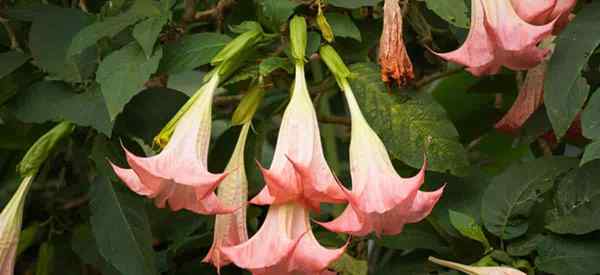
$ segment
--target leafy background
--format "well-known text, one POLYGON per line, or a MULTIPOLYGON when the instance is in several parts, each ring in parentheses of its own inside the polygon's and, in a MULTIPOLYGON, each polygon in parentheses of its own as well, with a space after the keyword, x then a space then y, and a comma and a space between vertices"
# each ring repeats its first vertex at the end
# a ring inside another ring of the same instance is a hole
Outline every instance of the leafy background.
MULTIPOLYGON (((264 185, 253 161, 268 164, 273 152, 280 113, 287 100, 291 81, 286 20, 294 13, 306 16, 310 23, 307 76, 320 119, 323 143, 328 161, 343 182, 349 182, 347 147, 349 142, 348 112, 331 76, 315 53, 324 41, 315 23, 316 7, 314 1, 276 0, 158 0, 60 0, 0 0, 0 197, 0 205, 5 205, 19 184, 15 166, 29 146, 57 121, 70 120, 79 126, 43 166, 27 201, 23 232, 18 251, 17 274, 102 274, 106 275, 215 274, 213 267, 199 263, 211 245, 213 218, 159 209, 122 186, 107 165, 106 158, 123 165, 120 141, 139 154, 155 154, 151 139, 199 86, 212 58, 234 35, 235 26, 245 21, 258 21, 272 35, 247 64, 227 81, 215 100, 210 170, 222 171, 233 148, 239 129, 230 125, 231 114, 252 80, 261 77, 269 87, 250 134, 246 157, 252 196, 264 185)), ((341 274, 457 274, 426 263, 430 255, 470 264, 512 265, 532 274, 585 275, 600 274, 600 160, 600 92, 595 93, 600 85, 600 2, 579 0, 576 19, 558 36, 555 54, 550 62, 545 85, 545 108, 536 112, 517 136, 500 133, 493 128, 515 99, 522 72, 502 71, 500 75, 477 78, 434 57, 424 46, 445 52, 455 48, 465 39, 469 22, 469 2, 461 0, 410 0, 406 15, 405 37, 418 79, 409 89, 390 88, 380 81, 375 55, 382 22, 381 0, 328 0, 324 13, 335 34, 334 45, 354 72, 351 83, 366 117, 385 143, 401 175, 412 175, 421 165, 425 150, 430 163, 426 188, 447 184, 445 194, 431 216, 419 224, 409 225, 399 236, 355 238, 347 253, 331 267, 341 274), (568 131, 573 121, 581 125, 581 131, 568 131)), ((339 247, 346 238, 314 226, 321 243, 339 247)), ((249 229, 254 233, 264 217, 265 209, 252 206, 249 210, 249 229)), ((339 207, 328 207, 316 220, 327 220, 340 213, 339 207)), ((242 274, 236 268, 226 267, 223 274, 242 274)))

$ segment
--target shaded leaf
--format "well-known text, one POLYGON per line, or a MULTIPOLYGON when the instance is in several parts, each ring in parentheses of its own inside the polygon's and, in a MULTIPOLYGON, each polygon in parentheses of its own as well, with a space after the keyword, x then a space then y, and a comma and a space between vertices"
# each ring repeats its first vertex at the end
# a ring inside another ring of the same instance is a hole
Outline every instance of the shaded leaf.
POLYGON ((0 78, 2 78, 15 70, 28 61, 30 57, 23 53, 16 51, 9 51, 7 52, 0 53, 0 64, 2 64, 2 67, 0 67, 0 78))
POLYGON ((516 256, 521 257, 526 256, 530 254, 535 251, 540 242, 544 240, 544 236, 537 234, 536 235, 528 236, 523 239, 518 240, 510 243, 507 247, 507 253, 512 256, 516 256))
POLYGON ((384 84, 381 80, 378 67, 371 63, 360 63, 350 66, 354 76, 350 81, 361 108, 367 120, 383 141, 391 155, 395 158, 403 161, 414 168, 420 168, 423 164, 425 153, 427 157, 429 170, 444 172, 448 171, 456 175, 465 175, 468 164, 465 149, 459 141, 459 136, 454 126, 448 118, 444 110, 430 95, 422 93, 408 93, 403 97, 393 94, 389 94, 384 84))
POLYGON ((585 234, 600 229, 600 220, 596 218, 600 216, 600 183, 598 179, 600 175, 600 161, 595 161, 585 165, 582 167, 569 173, 557 186, 554 199, 556 208, 550 212, 550 221, 546 227, 553 232, 561 234, 585 234))
POLYGON ((11 103, 9 107, 14 113, 16 117, 22 121, 30 123, 41 123, 49 121, 58 121, 67 120, 75 123, 81 126, 87 126, 92 127, 105 134, 110 137, 112 130, 112 124, 103 98, 97 86, 90 87, 90 90, 83 93, 77 94, 68 86, 60 82, 52 81, 43 81, 34 84, 11 103))
POLYGON ((102 272, 103 275, 117 275, 121 274, 99 254, 98 248, 90 225, 86 224, 82 224, 73 229, 71 244, 72 250, 76 253, 83 262, 93 266, 102 272))
POLYGON ((448 0, 444 1, 434 0, 426 0, 425 2, 428 8, 445 20, 451 24, 461 28, 469 28, 470 19, 469 18, 469 9, 463 0, 448 0))
POLYGON ((279 32, 282 26, 287 23, 288 19, 293 13, 295 8, 300 4, 295 1, 289 0, 257 0, 260 22, 269 27, 272 31, 279 32))
POLYGON ((143 89, 145 83, 156 70, 158 68, 159 62, 162 56, 162 50, 157 50, 150 59, 147 59, 139 45, 135 43, 131 43, 126 46, 112 53, 103 60, 98 69, 96 76, 96 80, 101 86, 101 90, 106 102, 111 120, 114 120, 117 114, 121 112, 124 106, 132 97, 143 89))
POLYGON ((152 238, 148 221, 144 208, 143 201, 139 198, 120 193, 110 181, 103 176, 98 176, 92 184, 90 191, 91 225, 101 255, 123 274, 134 275, 158 275, 155 265, 155 255, 152 249, 152 238))
POLYGON ((492 248, 483 231, 482 226, 478 224, 472 217, 463 213, 451 210, 449 210, 449 215, 450 221, 455 228, 464 236, 471 239, 479 242, 483 245, 485 250, 488 251, 492 248))
POLYGON ((593 160, 600 159, 600 140, 598 140, 588 144, 585 148, 585 150, 580 164, 583 165, 593 160))
POLYGON ((49 275, 53 273, 54 265, 54 260, 55 254, 54 247, 50 242, 45 242, 40 246, 36 263, 35 275, 49 275))
POLYGON ((331 5, 343 8, 352 9, 356 9, 365 6, 375 6, 379 3, 383 1, 384 0, 327 0, 326 2, 331 5))
POLYGON ((200 33, 186 36, 176 43, 169 45, 165 49, 165 55, 161 64, 161 71, 169 73, 177 73, 192 70, 202 65, 208 64, 211 60, 231 39, 225 35, 214 33, 200 33))
POLYGON ((163 27, 168 21, 168 16, 159 16, 150 18, 149 18, 139 23, 134 27, 132 35, 141 46, 147 58, 151 58, 154 50, 154 46, 158 38, 163 27))
POLYGON ((443 254, 449 251, 448 246, 442 238, 437 233, 431 225, 426 221, 416 224, 406 224, 401 234, 393 236, 385 236, 378 240, 377 241, 378 244, 389 248, 401 250, 420 249, 424 249, 436 251, 438 253, 443 254))
POLYGON ((288 58, 276 57, 269 57, 264 59, 263 59, 259 65, 259 74, 262 76, 266 76, 270 74, 274 71, 278 69, 282 69, 289 73, 292 73, 293 69, 291 63, 290 63, 288 58))
POLYGON ((359 260, 345 253, 341 257, 331 264, 331 269, 335 270, 338 274, 343 275, 367 275, 368 269, 368 264, 366 260, 359 260))
POLYGON ((581 76, 581 72, 594 50, 600 43, 600 25, 597 21, 597 16, 600 12, 600 3, 596 2, 588 5, 578 13, 574 20, 570 22, 557 38, 555 51, 549 63, 544 85, 544 100, 547 112, 557 137, 562 138, 581 109, 587 97, 589 88, 581 76))
POLYGON ((538 256, 535 261, 535 265, 538 270, 557 275, 594 275, 600 273, 600 265, 597 263, 600 262, 600 242, 598 238, 582 239, 570 239, 553 236, 547 236, 539 244, 537 248, 538 256))
POLYGON ((600 89, 593 94, 581 116, 582 126, 583 135, 588 138, 593 139, 600 139, 600 89))
POLYGON ((528 218, 532 208, 541 198, 543 194, 552 188, 557 177, 577 165, 577 160, 564 157, 546 157, 520 164, 516 163, 507 169, 501 174, 494 178, 484 194, 482 202, 482 216, 486 229, 493 234, 503 239, 512 239, 521 236, 527 232, 529 224, 528 218))
POLYGON ((326 13, 325 16, 331 27, 335 36, 340 37, 352 38, 360 42, 362 39, 360 31, 349 16, 345 14, 335 13, 326 13))

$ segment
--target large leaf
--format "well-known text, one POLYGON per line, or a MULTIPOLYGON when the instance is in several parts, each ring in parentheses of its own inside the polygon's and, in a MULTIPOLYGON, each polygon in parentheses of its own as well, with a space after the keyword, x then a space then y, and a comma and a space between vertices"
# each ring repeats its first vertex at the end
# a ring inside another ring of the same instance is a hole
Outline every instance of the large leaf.
POLYGON ((163 27, 168 21, 168 16, 158 16, 156 17, 149 18, 139 23, 134 27, 133 32, 133 36, 140 45, 145 53, 147 58, 151 58, 154 51, 154 47, 158 38, 163 27))
POLYGON ((458 27, 465 28, 469 28, 469 18, 468 14, 469 10, 464 0, 447 0, 443 1, 435 0, 426 0, 427 7, 434 12, 439 16, 448 22, 458 27))
POLYGON ((183 37, 183 38, 176 43, 168 46, 165 49, 165 56, 161 64, 161 71, 162 71, 172 74, 192 70, 202 65, 208 64, 213 57, 231 40, 228 36, 215 33, 199 33, 183 37))
POLYGON ((430 224, 426 221, 416 224, 407 224, 400 235, 392 236, 385 236, 377 241, 380 245, 387 247, 400 250, 423 249, 431 250, 441 254, 447 253, 449 249, 447 243, 441 238, 430 224))
POLYGON ((83 224, 74 228, 71 241, 72 250, 77 254, 84 263, 91 265, 100 270, 101 270, 103 275, 117 275, 121 274, 100 255, 90 224, 83 224))
POLYGON ((598 140, 588 144, 585 148, 585 151, 583 156, 581 160, 581 165, 585 164, 593 160, 600 159, 600 140, 598 140))
POLYGON ((58 121, 67 120, 82 126, 90 126, 109 136, 111 136, 112 126, 104 100, 101 95, 97 86, 90 87, 90 90, 83 93, 77 94, 68 86, 62 83, 54 81, 42 81, 33 85, 13 101, 9 106, 19 120, 30 123, 42 123, 48 121, 58 121))
POLYGON ((597 17, 600 12, 600 2, 595 2, 586 6, 579 12, 575 18, 558 37, 556 40, 556 49, 549 63, 548 70, 545 78, 544 95, 544 100, 547 112, 553 126, 556 136, 560 138, 565 134, 574 119, 581 109, 587 97, 589 90, 581 76, 581 72, 594 50, 600 43, 600 24, 598 24, 597 17))
POLYGON ((18 68, 26 62, 27 62, 30 57, 29 56, 18 51, 9 51, 7 52, 0 53, 0 64, 2 64, 2 67, 0 67, 0 79, 12 72, 18 68))
POLYGON ((288 19, 293 13, 295 8, 300 4, 295 1, 289 0, 257 0, 260 21, 265 25, 271 29, 272 31, 279 32, 282 26, 286 23, 288 19))
POLYGON ((547 228, 554 232, 564 234, 585 234, 600 229, 600 220, 596 218, 600 216, 600 183, 598 180, 600 177, 600 162, 596 161, 587 164, 580 168, 570 173, 558 184, 554 199, 556 207, 549 215, 551 218, 547 228))
POLYGON ((103 60, 98 69, 96 76, 96 80, 101 86, 101 90, 106 102, 110 116, 112 120, 121 112, 125 104, 136 94, 144 88, 144 84, 157 69, 162 55, 162 50, 157 50, 151 58, 147 59, 140 46, 135 43, 131 43, 121 49, 112 53, 103 60))
POLYGON ((29 37, 29 44, 35 63, 46 71, 55 76, 64 80, 74 82, 80 82, 92 75, 95 69, 96 53, 93 51, 78 52, 82 55, 75 56, 67 55, 67 51, 71 41, 81 29, 88 25, 91 21, 89 16, 77 9, 57 8, 52 8, 42 15, 35 18, 32 25, 29 37))
POLYGON ((350 81, 364 115, 382 140, 393 157, 403 161, 412 167, 419 168, 423 165, 424 155, 427 155, 428 169, 433 171, 448 172, 457 175, 464 175, 468 164, 465 149, 459 141, 459 136, 454 126, 448 118, 444 110, 430 95, 422 93, 405 93, 405 97, 388 93, 385 85, 381 80, 378 67, 371 63, 359 63, 351 66, 353 77, 350 81))
POLYGON ((366 260, 359 260, 345 253, 340 257, 340 258, 331 264, 331 269, 335 270, 340 275, 368 275, 368 264, 366 260))
POLYGON ((553 187, 556 177, 562 174, 577 165, 577 159, 562 157, 545 157, 521 164, 517 163, 507 169, 501 174, 494 178, 484 194, 482 201, 482 217, 487 230, 502 239, 512 239, 521 236, 527 232, 529 225, 528 218, 532 208, 541 197, 542 195, 553 187))
POLYGON ((362 39, 360 31, 349 16, 345 14, 337 13, 326 13, 325 16, 332 29, 334 35, 338 37, 342 37, 351 38, 356 40, 360 42, 362 39))
POLYGON ((91 223, 93 232, 101 255, 123 274, 132 275, 158 275, 155 265, 155 255, 152 249, 152 238, 148 219, 141 198, 119 192, 117 188, 105 176, 98 176, 92 184, 90 191, 91 223))
POLYGON ((359 8, 365 6, 375 6, 379 3, 383 1, 384 0, 327 0, 326 2, 331 5, 343 8, 354 9, 359 8))
POLYGON ((593 139, 600 139, 600 89, 593 94, 581 116, 582 123, 582 127, 583 135, 588 138, 593 139))
POLYGON ((598 238, 582 239, 570 239, 551 236, 544 238, 537 246, 538 256, 535 261, 536 268, 541 271, 558 275, 595 275, 600 273, 600 242, 598 238))

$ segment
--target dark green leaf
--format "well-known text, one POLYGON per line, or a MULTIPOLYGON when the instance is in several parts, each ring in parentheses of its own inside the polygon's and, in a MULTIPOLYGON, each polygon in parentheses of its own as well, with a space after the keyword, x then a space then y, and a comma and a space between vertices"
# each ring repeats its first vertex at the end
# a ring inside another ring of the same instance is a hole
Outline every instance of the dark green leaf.
POLYGON ((598 140, 588 144, 585 148, 585 151, 580 164, 583 165, 593 160, 600 159, 600 140, 598 140))
POLYGON ((288 19, 293 13, 295 8, 300 4, 295 1, 289 0, 257 0, 259 15, 259 17, 264 25, 268 26, 272 31, 279 32, 282 26, 287 23, 288 19))
POLYGON ((21 231, 19 239, 19 242, 17 250, 17 256, 20 255, 29 248, 34 245, 38 237, 39 230, 40 228, 40 224, 36 223, 34 223, 21 231))
POLYGON ((578 13, 574 20, 568 24, 565 30, 563 30, 556 40, 556 48, 550 61, 545 79, 544 94, 544 100, 547 112, 553 126, 556 136, 560 138, 564 135, 586 100, 589 90, 584 80, 581 76, 581 72, 590 57, 592 52, 600 43, 600 25, 597 21, 597 15, 600 14, 600 2, 595 2, 588 5, 578 13))
POLYGON ((458 27, 463 28, 469 28, 469 9, 466 4, 464 0, 448 0, 444 1, 432 0, 426 0, 427 7, 434 12, 439 16, 448 22, 458 27))
POLYGON ((465 175, 468 164, 466 151, 458 139, 458 134, 454 126, 449 120, 444 110, 430 95, 422 93, 406 93, 405 97, 388 93, 386 88, 380 77, 378 67, 371 63, 361 63, 350 66, 354 76, 350 81, 364 115, 385 144, 391 155, 395 158, 403 161, 412 167, 419 168, 423 165, 424 155, 427 154, 428 170, 444 172, 448 171, 457 175, 465 175))
POLYGON ((84 263, 91 265, 101 271, 103 275, 119 275, 120 273, 102 257, 99 253, 97 245, 92 232, 91 226, 87 224, 83 224, 76 227, 73 232, 71 241, 71 245, 72 249, 79 257, 84 263))
POLYGON ((582 126, 583 135, 588 138, 593 139, 600 139, 600 89, 595 92, 589 101, 586 107, 581 116, 582 126))
POLYGON ((72 82, 80 82, 92 75, 95 69, 96 55, 95 51, 80 51, 77 56, 67 55, 67 51, 71 41, 76 35, 81 30, 91 22, 90 17, 79 10, 75 9, 70 9, 54 8, 49 10, 41 16, 35 18, 30 31, 29 40, 29 44, 35 63, 51 74, 64 80, 72 82))
POLYGON ((558 275, 595 275, 600 273, 600 242, 598 238, 592 239, 569 239, 552 236, 548 236, 538 244, 538 256, 535 261, 535 266, 541 271, 558 275))
POLYGON ((585 234, 600 229, 600 220, 596 218, 600 216, 600 183, 598 179, 600 176, 600 161, 595 161, 585 165, 578 169, 571 172, 558 184, 554 199, 556 207, 550 214, 550 220, 547 228, 555 233, 564 234, 585 234))
POLYGON ((134 27, 133 32, 133 36, 141 46, 147 58, 151 58, 154 51, 154 46, 158 38, 163 27, 168 21, 168 16, 159 16, 150 18, 149 18, 139 23, 134 27))
POLYGON ((143 89, 145 83, 156 70, 158 68, 159 62, 162 56, 162 50, 157 50, 151 58, 147 59, 139 45, 132 43, 119 50, 112 53, 103 60, 98 69, 96 76, 96 80, 101 86, 101 91, 106 101, 109 113, 112 120, 120 113, 125 105, 132 97, 143 89))
POLYGON ((360 42, 362 39, 360 31, 349 16, 345 14, 335 13, 326 13, 325 16, 332 29, 335 36, 340 37, 352 38, 360 42))
POLYGON ((445 242, 436 232, 428 222, 426 221, 417 224, 406 224, 401 234, 394 236, 384 236, 376 242, 381 245, 390 248, 402 250, 419 249, 426 249, 435 251, 441 254, 448 252, 448 246, 445 242))
POLYGON ((537 235, 528 236, 523 239, 520 239, 514 242, 511 242, 507 247, 507 253, 512 256, 522 257, 530 254, 535 251, 539 243, 545 239, 542 235, 535 234, 537 235))
POLYGON ((368 264, 366 260, 359 260, 345 253, 331 265, 331 269, 335 270, 340 275, 367 275, 368 269, 368 264))
POLYGON ((198 71, 186 71, 179 73, 175 74, 171 74, 168 79, 167 88, 183 92, 185 94, 191 97, 199 90, 204 82, 203 79, 206 73, 198 71))
POLYGON ((277 57, 268 57, 261 61, 260 65, 259 66, 259 74, 262 76, 266 76, 270 74, 274 71, 278 69, 282 69, 288 72, 288 73, 292 73, 293 69, 291 64, 287 58, 277 57))
POLYGON ((331 5, 343 8, 352 9, 356 9, 365 6, 375 6, 379 3, 383 1, 384 0, 327 0, 326 2, 331 5))
POLYGON ((152 249, 152 238, 148 221, 141 198, 119 192, 109 180, 103 176, 98 176, 92 184, 90 191, 91 222, 94 235, 99 248, 100 254, 123 274, 132 275, 158 275, 155 265, 155 255, 152 249))
POLYGON ((54 259, 55 255, 54 251, 54 247, 50 242, 45 242, 40 246, 37 259, 35 275, 49 275, 53 273, 54 265, 54 259))
POLYGON ((33 85, 9 105, 18 119, 25 122, 32 123, 41 123, 49 121, 58 121, 67 120, 82 126, 90 126, 110 137, 112 129, 112 124, 103 98, 99 91, 97 86, 90 87, 90 90, 83 93, 77 94, 68 86, 60 82, 44 81, 33 85))
POLYGON ((557 177, 577 165, 577 160, 564 157, 545 157, 521 164, 515 164, 493 179, 491 184, 484 194, 482 202, 482 217, 487 230, 502 239, 512 239, 521 236, 527 232, 529 223, 528 218, 532 208, 541 198, 543 194, 552 188, 557 177))
POLYGON ((0 78, 2 78, 15 70, 28 61, 30 57, 27 55, 18 51, 7 51, 9 52, 0 53, 0 64, 2 64, 2 67, 0 67, 0 78))
POLYGON ((454 227, 464 236, 471 239, 479 242, 483 245, 485 250, 488 251, 491 247, 489 242, 484 234, 482 226, 477 223, 472 217, 463 213, 451 210, 449 210, 449 215, 450 221, 454 227))
POLYGON ((170 74, 193 70, 199 66, 208 64, 211 60, 231 39, 225 35, 214 33, 199 33, 183 37, 183 38, 176 43, 168 46, 165 49, 165 56, 161 64, 161 70, 170 74))

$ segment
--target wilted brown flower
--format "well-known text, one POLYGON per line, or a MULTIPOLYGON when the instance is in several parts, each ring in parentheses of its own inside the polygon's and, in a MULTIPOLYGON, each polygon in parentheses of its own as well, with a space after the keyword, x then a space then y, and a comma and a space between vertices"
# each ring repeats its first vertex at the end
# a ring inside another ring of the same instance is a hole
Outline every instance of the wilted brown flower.
POLYGON ((396 80, 399 86, 404 86, 410 81, 414 79, 413 66, 406 50, 403 37, 403 22, 401 9, 399 4, 399 0, 385 0, 384 7, 384 19, 382 35, 380 39, 379 60, 381 67, 381 72, 382 80, 386 82, 396 80))

